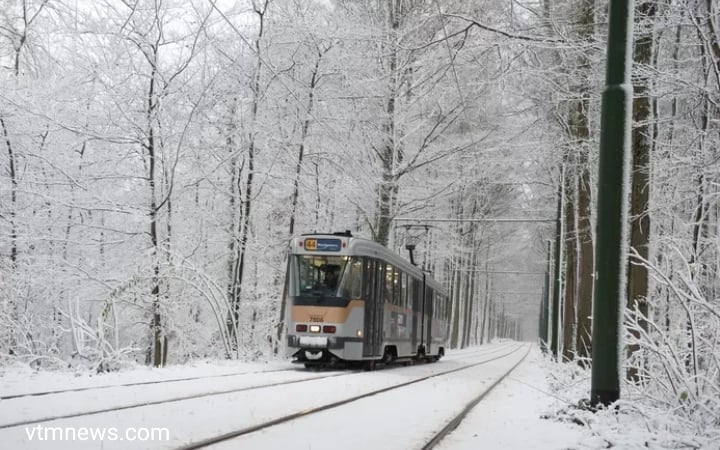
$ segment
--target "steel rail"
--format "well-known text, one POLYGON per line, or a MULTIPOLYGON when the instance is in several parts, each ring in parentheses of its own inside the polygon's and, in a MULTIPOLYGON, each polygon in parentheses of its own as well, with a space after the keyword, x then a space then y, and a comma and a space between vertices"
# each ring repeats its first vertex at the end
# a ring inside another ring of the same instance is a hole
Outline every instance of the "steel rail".
POLYGON ((422 450, 429 450, 434 448, 440 441, 457 428, 464 419, 477 405, 481 401, 497 386, 508 377, 515 368, 525 360, 530 351, 531 346, 528 346, 528 349, 523 358, 514 365, 508 370, 497 380, 483 392, 467 404, 459 414, 457 415, 430 440, 422 448, 422 450))
POLYGON ((353 371, 349 372, 335 373, 329 375, 311 377, 294 380, 228 389, 218 391, 201 393, 150 401, 146 402, 129 404, 86 411, 62 414, 3 424, 0 424, 0 430, 20 426, 28 425, 56 420, 93 415, 107 412, 118 411, 149 406, 195 399, 199 398, 260 389, 270 387, 293 384, 323 379, 362 373, 359 371, 353 371))
POLYGON ((416 379, 353 396, 334 402, 290 414, 271 420, 247 427, 235 430, 219 435, 186 444, 175 449, 177 450, 194 450, 206 447, 223 442, 297 419, 345 405, 363 399, 438 377, 468 369, 506 357, 514 353, 520 349, 523 345, 519 345, 508 353, 472 364, 421 377, 416 379))
MULTIPOLYGON (((220 395, 304 382, 347 375, 360 374, 364 371, 351 370, 340 373, 334 373, 330 375, 316 376, 294 380, 221 390, 145 402, 97 409, 86 411, 54 415, 3 424, 0 424, 0 430, 19 426, 30 425, 42 422, 86 416, 149 406, 220 395)), ((310 371, 305 371, 298 368, 284 369, 264 371, 246 372, 234 374, 238 376, 269 372, 278 372, 285 371, 303 373, 314 373, 310 371)), ((97 387, 99 389, 161 383, 164 381, 158 381, 112 385, 97 387)), ((95 389, 89 388, 70 389, 62 391, 53 391, 41 394, 47 395, 95 389)), ((181 379, 165 380, 169 382, 189 381, 220 376, 220 375, 208 377, 189 377, 181 379)), ((504 349, 492 349, 488 352, 471 352, 472 356, 477 353, 491 355, 504 349)), ((7 396, 2 399, 29 397, 33 394, 7 396)), ((455 355, 447 355, 447 359, 453 359, 455 355)))
POLYGON ((80 392, 84 391, 105 389, 117 387, 124 387, 137 386, 176 382, 228 377, 262 373, 269 373, 287 371, 293 371, 299 369, 274 369, 270 370, 263 370, 243 372, 235 372, 231 373, 189 377, 160 380, 152 380, 126 383, 110 384, 63 389, 20 393, 0 396, 0 401, 8 400, 26 397, 31 397, 51 395, 72 392, 80 392))

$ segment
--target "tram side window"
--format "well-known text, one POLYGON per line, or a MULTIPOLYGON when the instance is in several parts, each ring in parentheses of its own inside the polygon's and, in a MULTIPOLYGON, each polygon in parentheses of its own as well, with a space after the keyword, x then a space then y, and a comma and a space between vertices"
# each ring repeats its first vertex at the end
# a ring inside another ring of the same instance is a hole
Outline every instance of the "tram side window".
POLYGON ((396 304, 395 298, 394 285, 394 267, 390 264, 386 264, 385 281, 385 302, 392 304, 396 304))
POLYGON ((400 307, 407 308, 409 303, 408 300, 408 277, 406 273, 402 272, 401 275, 401 286, 400 303, 400 307))
POLYGON ((363 259, 358 257, 353 257, 349 264, 346 267, 346 273, 343 275, 339 292, 341 296, 357 299, 362 297, 363 277, 363 259))
POLYGON ((376 271, 375 289, 376 301, 380 303, 388 301, 387 288, 387 283, 385 277, 385 266, 382 261, 376 259, 375 263, 376 271))
POLYGON ((370 300, 374 299, 374 293, 373 289, 375 277, 375 267, 374 260, 370 258, 363 258, 364 262, 365 269, 366 279, 363 285, 363 289, 364 291, 363 295, 366 300, 370 300))
POLYGON ((419 280, 412 278, 410 285, 410 291, 409 298, 410 306, 414 311, 418 312, 421 307, 421 284, 419 280))
POLYGON ((394 285, 395 295, 394 293, 395 305, 402 306, 403 293, 401 280, 403 275, 402 271, 396 268, 394 272, 394 285))
POLYGON ((434 306, 433 302, 434 298, 434 292, 431 288, 427 288, 426 293, 426 305, 428 305, 428 309, 427 313, 432 316, 434 315, 434 306))

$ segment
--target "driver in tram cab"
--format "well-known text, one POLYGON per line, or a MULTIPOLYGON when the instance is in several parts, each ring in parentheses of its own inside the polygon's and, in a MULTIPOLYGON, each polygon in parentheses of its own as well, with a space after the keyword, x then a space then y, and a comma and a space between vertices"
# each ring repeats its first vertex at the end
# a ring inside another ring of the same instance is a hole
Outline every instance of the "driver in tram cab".
POLYGON ((330 269, 326 271, 325 280, 324 279, 325 286, 329 288, 334 290, 337 286, 337 276, 333 270, 330 269))

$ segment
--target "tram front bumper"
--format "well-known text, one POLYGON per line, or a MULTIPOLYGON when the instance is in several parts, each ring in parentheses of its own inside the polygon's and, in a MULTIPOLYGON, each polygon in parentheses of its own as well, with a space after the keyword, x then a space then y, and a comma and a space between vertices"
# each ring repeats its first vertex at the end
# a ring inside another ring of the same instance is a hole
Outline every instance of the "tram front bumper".
POLYGON ((297 357, 307 351, 311 354, 317 354, 318 352, 329 353, 343 360, 358 360, 362 359, 363 344, 361 338, 342 337, 332 336, 316 336, 294 335, 288 335, 287 350, 287 356, 297 357))

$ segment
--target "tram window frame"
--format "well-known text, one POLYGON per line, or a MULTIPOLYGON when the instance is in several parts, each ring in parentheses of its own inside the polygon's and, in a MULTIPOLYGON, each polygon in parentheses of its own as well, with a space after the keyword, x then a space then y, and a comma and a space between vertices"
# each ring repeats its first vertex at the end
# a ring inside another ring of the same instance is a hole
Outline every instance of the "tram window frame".
POLYGON ((407 300, 408 296, 408 292, 407 286, 408 276, 405 272, 401 272, 401 287, 400 306, 404 309, 408 309, 408 302, 407 300))

